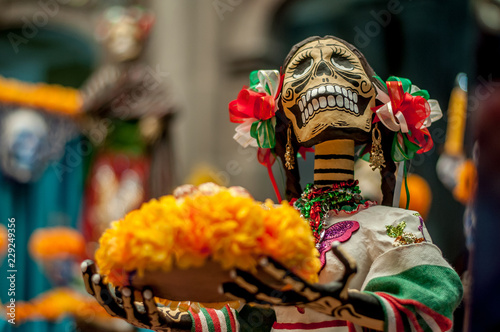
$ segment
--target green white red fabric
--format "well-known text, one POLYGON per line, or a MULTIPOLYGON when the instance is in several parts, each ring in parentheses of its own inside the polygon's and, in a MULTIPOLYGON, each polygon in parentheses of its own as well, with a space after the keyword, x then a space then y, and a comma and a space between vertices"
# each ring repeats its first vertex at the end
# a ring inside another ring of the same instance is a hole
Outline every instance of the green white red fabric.
POLYGON ((206 308, 202 308, 200 312, 196 314, 190 312, 191 317, 193 322, 191 332, 220 332, 239 331, 238 315, 236 310, 232 309, 227 305, 221 310, 212 309, 206 308))
MULTIPOLYGON (((335 216, 326 221, 329 226, 347 220, 357 221, 361 227, 341 246, 357 261, 358 273, 351 281, 350 288, 374 294, 383 306, 385 315, 385 331, 446 331, 452 328, 452 314, 462 298, 462 287, 459 277, 442 256, 441 252, 434 244, 419 215, 413 211, 383 206, 372 206, 355 214, 335 216), (403 221, 407 223, 404 231, 426 239, 423 243, 405 245, 396 248, 393 244, 395 240, 386 234, 386 225, 396 226, 403 221)), ((310 331, 320 332, 333 331, 363 331, 362 327, 343 321, 335 320, 331 317, 306 308, 303 314, 295 308, 282 307, 275 308, 277 320, 272 331, 285 331, 289 332, 310 331)), ((330 250, 326 255, 326 265, 320 274, 320 284, 340 279, 343 273, 343 266, 330 250)))
POLYGON ((439 260, 440 252, 436 245, 426 244, 398 247, 384 254, 375 261, 363 289, 367 291, 372 291, 383 305, 386 316, 386 331, 449 331, 452 327, 452 314, 461 297, 461 284, 455 273, 444 260, 439 260), (390 266, 383 266, 386 261, 399 262, 390 266))

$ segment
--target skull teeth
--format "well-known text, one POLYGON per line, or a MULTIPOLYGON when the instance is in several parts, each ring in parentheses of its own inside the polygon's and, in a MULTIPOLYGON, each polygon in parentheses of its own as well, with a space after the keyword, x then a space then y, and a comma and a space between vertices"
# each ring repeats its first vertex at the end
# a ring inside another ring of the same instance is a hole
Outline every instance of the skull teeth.
POLYGON ((356 115, 359 115, 358 98, 357 92, 340 86, 328 85, 324 85, 317 88, 310 89, 299 99, 298 103, 301 114, 302 122, 306 123, 309 119, 313 117, 315 111, 328 107, 337 107, 346 109, 347 111, 356 115))
POLYGON ((335 97, 333 95, 329 95, 328 98, 328 106, 333 107, 336 105, 335 97))
POLYGON ((323 96, 319 98, 319 104, 321 108, 325 108, 327 105, 327 101, 326 97, 323 96))
POLYGON ((344 105, 344 98, 343 100, 342 96, 338 95, 336 98, 337 104, 339 107, 343 107, 344 105))
POLYGON ((312 102, 314 109, 314 110, 318 110, 319 108, 319 103, 317 99, 313 99, 312 102))

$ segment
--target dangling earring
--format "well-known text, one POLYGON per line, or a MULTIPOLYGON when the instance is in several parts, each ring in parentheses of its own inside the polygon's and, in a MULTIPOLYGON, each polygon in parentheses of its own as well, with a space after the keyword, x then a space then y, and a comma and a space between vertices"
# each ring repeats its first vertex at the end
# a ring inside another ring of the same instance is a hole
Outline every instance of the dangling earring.
POLYGON ((372 131, 372 142, 371 155, 369 160, 370 164, 370 168, 371 167, 373 171, 378 168, 381 169, 386 166, 385 165, 385 160, 383 155, 383 151, 381 145, 381 134, 379 129, 378 128, 378 124, 376 123, 372 131))
POLYGON ((294 168, 295 159, 294 157, 294 153, 291 141, 291 122, 288 127, 287 134, 287 140, 285 156, 285 167, 289 170, 295 169, 294 168))

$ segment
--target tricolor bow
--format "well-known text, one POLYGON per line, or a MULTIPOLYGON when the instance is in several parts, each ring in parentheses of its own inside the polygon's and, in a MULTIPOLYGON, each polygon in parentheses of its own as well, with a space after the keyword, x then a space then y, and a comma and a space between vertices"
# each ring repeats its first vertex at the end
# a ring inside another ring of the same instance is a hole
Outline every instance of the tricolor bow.
POLYGON ((236 133, 233 138, 244 147, 250 146, 273 149, 276 145, 275 132, 276 121, 275 114, 277 108, 276 99, 279 93, 280 81, 280 76, 278 70, 260 70, 253 71, 250 75, 250 87, 242 89, 239 93, 237 99, 232 101, 229 105, 230 121, 234 123, 241 123, 236 129, 236 133))
MULTIPOLYGON (((275 161, 275 156, 274 149, 276 145, 275 129, 276 123, 275 113, 277 109, 276 99, 278 98, 282 84, 283 76, 276 70, 260 70, 253 71, 250 75, 250 87, 242 89, 239 93, 237 99, 230 102, 229 109, 230 121, 234 123, 240 123, 233 138, 244 147, 251 146, 259 148, 257 152, 258 161, 267 168, 269 177, 271 181, 279 203, 281 198, 272 170, 272 166, 275 161)), ((304 159, 306 152, 314 150, 301 147, 298 152, 304 159)))
MULTIPOLYGON (((377 86, 378 94, 377 98, 383 102, 383 105, 371 108, 376 114, 374 122, 380 121, 389 129, 397 133, 394 138, 392 150, 392 156, 395 162, 412 159, 415 153, 423 153, 429 151, 433 146, 433 142, 430 134, 428 128, 432 123, 442 117, 442 113, 438 101, 433 99, 429 99, 429 93, 425 90, 421 90, 407 79, 391 76, 385 83, 388 89, 387 93, 383 92, 377 86)), ((375 77, 379 80, 384 84, 380 77, 375 77)))

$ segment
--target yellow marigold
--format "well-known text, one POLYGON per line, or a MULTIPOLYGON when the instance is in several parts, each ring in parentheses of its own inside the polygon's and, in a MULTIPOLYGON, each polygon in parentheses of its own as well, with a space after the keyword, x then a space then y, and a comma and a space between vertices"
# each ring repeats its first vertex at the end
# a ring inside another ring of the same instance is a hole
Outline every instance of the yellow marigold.
POLYGON ((76 230, 65 227, 56 227, 52 228, 45 228, 37 229, 31 236, 29 242, 29 250, 32 257, 38 260, 62 259, 71 258, 80 259, 85 256, 85 241, 82 235, 76 230))
POLYGON ((10 79, 0 76, 0 101, 4 103, 21 105, 22 106, 30 106, 47 110, 47 111, 61 114, 74 115, 80 113, 82 108, 82 97, 79 91, 76 89, 53 84, 23 82, 15 79, 10 79))
POLYGON ((268 256, 278 260, 309 281, 316 282, 319 269, 318 253, 314 245, 314 240, 308 225, 293 208, 285 202, 276 207, 269 201, 264 204, 253 200, 244 190, 204 184, 198 188, 190 187, 182 187, 171 195, 152 200, 142 205, 140 209, 130 212, 121 220, 113 223, 100 239, 100 247, 96 253, 96 261, 101 273, 108 276, 108 280, 116 285, 123 285, 126 281, 126 274, 135 271, 140 277, 146 271, 170 271, 173 266, 184 269, 201 266, 209 259, 219 263, 223 269, 239 268, 255 272, 259 259, 268 256))
POLYGON ((7 228, 3 225, 0 224, 0 258, 4 256, 7 250, 8 244, 8 235, 7 228))
POLYGON ((53 321, 58 319, 63 316, 68 315, 79 318, 86 319, 90 318, 107 319, 112 319, 102 306, 98 304, 92 296, 85 295, 68 288, 56 288, 40 295, 30 301, 22 301, 16 302, 16 323, 21 324, 31 320, 43 319, 53 321))

